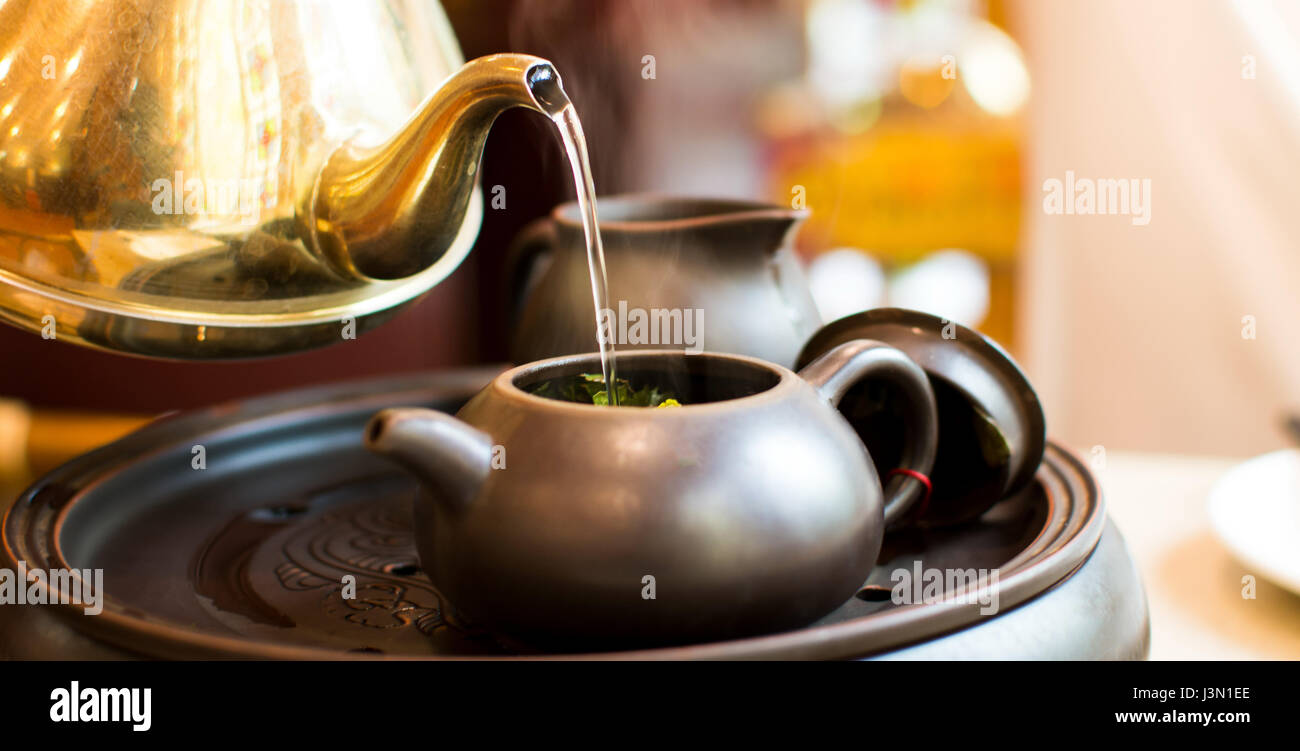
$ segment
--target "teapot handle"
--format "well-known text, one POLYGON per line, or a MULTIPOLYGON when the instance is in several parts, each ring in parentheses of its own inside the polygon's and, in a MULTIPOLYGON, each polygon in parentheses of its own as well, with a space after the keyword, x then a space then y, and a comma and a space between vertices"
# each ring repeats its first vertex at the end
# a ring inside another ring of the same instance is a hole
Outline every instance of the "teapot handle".
MULTIPOLYGON (((904 440, 900 469, 928 475, 934 463, 938 436, 937 406, 926 372, 900 350, 881 342, 860 339, 850 341, 833 348, 799 371, 799 375, 809 382, 834 407, 855 384, 870 378, 881 378, 894 385, 902 392, 908 427, 904 440)), ((901 519, 928 490, 927 486, 915 478, 903 475, 891 477, 884 489, 884 522, 888 526, 901 519)))

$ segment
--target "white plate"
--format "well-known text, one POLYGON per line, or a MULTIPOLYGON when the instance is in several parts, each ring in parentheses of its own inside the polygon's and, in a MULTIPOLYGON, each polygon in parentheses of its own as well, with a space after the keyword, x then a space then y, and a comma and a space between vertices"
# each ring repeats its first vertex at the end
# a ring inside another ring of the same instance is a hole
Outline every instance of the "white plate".
POLYGON ((1229 470, 1216 482, 1209 495, 1208 513, 1216 534, 1238 559, 1269 580, 1300 594, 1300 450, 1283 450, 1253 458, 1229 470))

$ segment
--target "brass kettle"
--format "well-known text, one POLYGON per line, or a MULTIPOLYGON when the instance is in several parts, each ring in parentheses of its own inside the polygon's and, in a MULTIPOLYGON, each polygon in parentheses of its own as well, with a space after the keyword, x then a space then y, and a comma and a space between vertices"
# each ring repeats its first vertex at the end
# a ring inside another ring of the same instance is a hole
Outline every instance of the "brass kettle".
POLYGON ((46 335, 95 347, 155 356, 203 359, 275 354, 336 342, 374 326, 447 276, 468 253, 482 220, 477 170, 488 129, 501 110, 522 105, 555 117, 568 103, 552 65, 538 58, 508 53, 465 63, 442 8, 434 2, 319 0, 102 0, 72 4, 14 0, 0 4, 0 319, 46 335))

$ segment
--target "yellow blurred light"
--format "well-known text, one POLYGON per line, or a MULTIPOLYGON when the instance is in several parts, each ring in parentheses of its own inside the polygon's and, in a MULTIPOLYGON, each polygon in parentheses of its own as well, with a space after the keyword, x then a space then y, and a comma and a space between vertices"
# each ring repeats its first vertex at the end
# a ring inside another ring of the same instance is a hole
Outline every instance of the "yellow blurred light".
POLYGON ((947 98, 955 86, 955 79, 943 77, 944 68, 940 60, 920 60, 912 59, 901 65, 899 72, 899 91, 910 102, 924 108, 932 108, 937 106, 947 98))
POLYGON ((842 133, 850 135, 863 133, 867 131, 879 121, 883 111, 883 101, 879 98, 866 99, 830 110, 829 119, 833 126, 842 133))

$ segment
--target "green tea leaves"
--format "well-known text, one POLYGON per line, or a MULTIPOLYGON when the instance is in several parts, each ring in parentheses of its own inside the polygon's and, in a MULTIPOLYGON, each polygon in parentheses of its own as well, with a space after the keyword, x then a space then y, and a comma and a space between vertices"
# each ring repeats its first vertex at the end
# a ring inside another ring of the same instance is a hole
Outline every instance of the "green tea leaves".
MULTIPOLYGON (((548 380, 529 388, 531 394, 559 400, 601 406, 609 406, 609 395, 603 375, 584 373, 575 376, 548 380)), ((615 379, 615 386, 618 406, 651 408, 680 407, 680 402, 671 394, 661 390, 656 386, 645 386, 635 390, 628 379, 615 379)))

